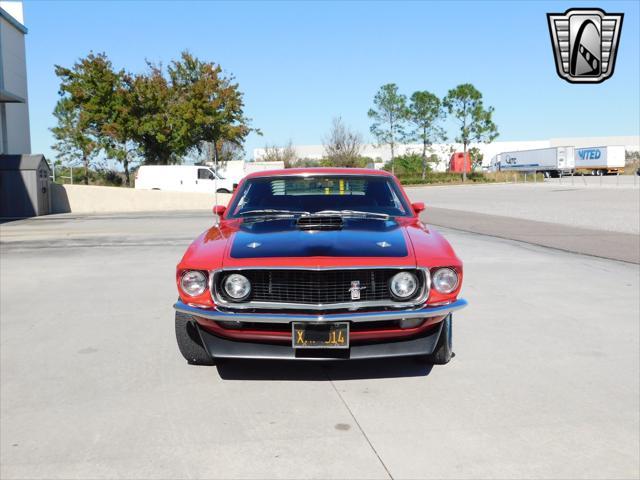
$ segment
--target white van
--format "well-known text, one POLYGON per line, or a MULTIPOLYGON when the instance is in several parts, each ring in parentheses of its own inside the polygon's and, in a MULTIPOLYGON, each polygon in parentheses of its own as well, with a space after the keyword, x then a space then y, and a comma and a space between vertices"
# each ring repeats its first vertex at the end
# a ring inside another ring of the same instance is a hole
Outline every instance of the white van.
POLYGON ((139 167, 135 177, 135 189, 212 193, 229 193, 233 192, 235 185, 234 181, 215 174, 213 170, 205 166, 181 165, 158 166, 151 165, 139 167))

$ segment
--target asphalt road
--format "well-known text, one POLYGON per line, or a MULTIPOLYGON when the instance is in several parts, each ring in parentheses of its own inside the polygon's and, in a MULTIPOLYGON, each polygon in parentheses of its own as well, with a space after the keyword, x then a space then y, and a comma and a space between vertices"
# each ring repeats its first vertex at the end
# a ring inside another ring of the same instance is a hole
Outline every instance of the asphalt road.
POLYGON ((466 264, 464 294, 471 304, 454 318, 454 348, 457 354, 450 364, 427 369, 410 359, 346 364, 227 362, 217 367, 189 367, 178 354, 173 334, 174 268, 189 241, 212 221, 206 213, 99 217, 53 217, 0 224, 0 476, 4 478, 496 478, 637 478, 640 474, 639 265, 575 254, 473 233, 442 229, 466 264))

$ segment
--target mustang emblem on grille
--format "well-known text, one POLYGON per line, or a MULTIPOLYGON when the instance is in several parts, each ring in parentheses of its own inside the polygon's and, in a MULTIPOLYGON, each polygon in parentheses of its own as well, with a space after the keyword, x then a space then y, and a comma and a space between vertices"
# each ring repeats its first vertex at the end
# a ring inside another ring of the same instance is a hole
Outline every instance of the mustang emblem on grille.
POLYGON ((366 286, 360 286, 360 281, 355 280, 357 281, 351 281, 351 287, 349 290, 351 295, 351 299, 354 300, 359 300, 361 296, 360 295, 360 291, 366 289, 366 286))

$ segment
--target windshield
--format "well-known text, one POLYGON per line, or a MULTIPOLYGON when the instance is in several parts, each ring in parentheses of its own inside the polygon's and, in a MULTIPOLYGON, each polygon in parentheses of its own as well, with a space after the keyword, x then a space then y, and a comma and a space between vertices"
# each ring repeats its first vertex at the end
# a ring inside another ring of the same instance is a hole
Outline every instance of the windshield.
POLYGON ((410 211, 396 183, 390 178, 382 176, 315 175, 309 176, 261 177, 247 180, 229 209, 229 218, 263 215, 342 214, 348 215, 375 214, 394 216, 408 216, 410 211))

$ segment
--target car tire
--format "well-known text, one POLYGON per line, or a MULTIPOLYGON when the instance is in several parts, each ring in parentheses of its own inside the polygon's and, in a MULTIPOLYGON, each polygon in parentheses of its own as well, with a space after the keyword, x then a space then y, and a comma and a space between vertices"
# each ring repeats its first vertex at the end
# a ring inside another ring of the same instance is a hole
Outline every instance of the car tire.
POLYGON ((442 322, 441 332, 436 345, 434 352, 428 356, 428 359, 431 364, 438 365, 443 365, 448 363, 453 357, 452 342, 452 316, 450 313, 442 322))
POLYGON ((195 323, 191 316, 180 312, 176 312, 175 317, 175 330, 178 347, 180 352, 189 364, 198 365, 215 365, 214 359, 208 354, 203 345, 195 323))
POLYGON ((217 190, 217 193, 226 194, 232 193, 230 191, 226 189, 221 188, 217 190))

